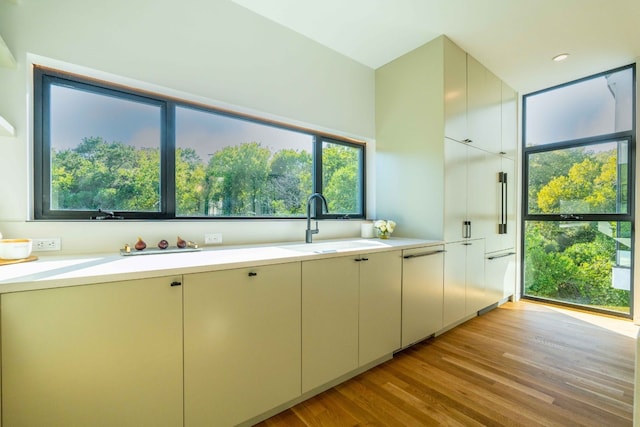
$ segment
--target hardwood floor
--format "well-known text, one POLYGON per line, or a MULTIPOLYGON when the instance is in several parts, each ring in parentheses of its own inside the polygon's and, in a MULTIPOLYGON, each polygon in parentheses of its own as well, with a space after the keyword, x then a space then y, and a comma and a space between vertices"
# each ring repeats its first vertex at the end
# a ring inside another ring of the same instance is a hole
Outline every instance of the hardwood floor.
POLYGON ((437 425, 460 426, 537 426, 632 426, 636 326, 629 321, 595 315, 528 302, 505 304, 440 336, 418 344, 397 354, 394 359, 383 364, 263 422, 258 426, 420 426, 437 425))

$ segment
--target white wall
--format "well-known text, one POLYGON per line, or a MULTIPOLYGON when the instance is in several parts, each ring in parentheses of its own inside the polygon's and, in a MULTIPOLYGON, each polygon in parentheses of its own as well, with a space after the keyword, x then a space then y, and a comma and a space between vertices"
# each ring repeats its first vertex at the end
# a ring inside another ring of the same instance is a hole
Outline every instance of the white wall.
MULTIPOLYGON (((171 242, 176 234, 200 242, 205 231, 222 232, 225 244, 271 241, 301 240, 304 234, 305 221, 194 221, 104 223, 82 222, 30 222, 31 173, 31 61, 87 74, 194 100, 369 141, 369 156, 374 152, 374 71, 227 0, 23 0, 17 4, 0 0, 0 33, 19 63, 16 69, 0 68, 0 112, 16 129, 16 138, 0 138, 0 231, 7 237, 62 237, 63 253, 114 251, 140 234, 150 243, 166 237, 171 242)), ((325 221, 320 224, 319 238, 355 236, 360 232, 358 221, 325 221)), ((373 160, 368 162, 368 212, 373 215, 373 160)))

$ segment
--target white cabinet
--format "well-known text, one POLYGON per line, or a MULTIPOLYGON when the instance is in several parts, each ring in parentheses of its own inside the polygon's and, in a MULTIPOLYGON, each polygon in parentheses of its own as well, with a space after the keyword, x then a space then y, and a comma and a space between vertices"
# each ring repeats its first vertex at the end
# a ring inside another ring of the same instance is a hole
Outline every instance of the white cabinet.
MULTIPOLYGON (((397 235, 430 239, 459 240, 463 238, 463 221, 472 213, 471 238, 488 237, 496 229, 495 202, 485 195, 496 187, 496 175, 501 169, 500 153, 505 151, 504 157, 515 158, 515 140, 517 136, 517 94, 473 58, 458 47, 446 37, 442 36, 377 69, 376 74, 376 142, 377 178, 376 199, 378 216, 393 218, 398 222, 397 235), (459 142, 471 139, 466 148, 459 142)), ((515 173, 511 185, 515 189, 515 173)))
POLYGON ((401 319, 401 285, 402 263, 401 250, 340 257, 302 262, 302 393, 307 392, 358 368, 392 353, 400 347, 401 319))
POLYGON ((444 37, 443 44, 444 69, 445 131, 445 137, 461 142, 469 143, 490 152, 497 153, 501 151, 502 91, 502 82, 473 57, 465 52, 448 39, 444 37))
POLYGON ((491 304, 487 299, 485 279, 485 242, 483 238, 476 240, 471 240, 461 243, 466 249, 466 260, 465 264, 466 282, 466 300, 465 307, 466 315, 474 315, 480 310, 491 304))
POLYGON ((359 266, 353 257, 339 257, 302 262, 302 392, 304 393, 335 379, 357 368, 358 364, 358 330, 359 266))
POLYGON ((495 196, 493 202, 495 206, 494 217, 499 218, 502 225, 495 226, 490 234, 486 236, 485 279, 487 294, 487 305, 495 303, 505 298, 515 294, 516 272, 516 232, 515 182, 514 161, 506 157, 500 157, 500 172, 496 173, 495 187, 495 191, 487 195, 487 197, 495 196))
POLYGON ((465 238, 468 234, 468 229, 465 225, 468 218, 468 210, 469 180, 470 176, 468 172, 468 153, 470 149, 467 145, 451 140, 444 140, 445 156, 445 177, 444 182, 445 186, 444 209, 446 213, 444 221, 444 241, 456 241, 465 238))
POLYGON ((444 36, 442 40, 443 48, 444 88, 444 133, 446 137, 456 141, 465 141, 470 139, 468 128, 467 113, 467 54, 450 40, 444 36))
POLYGON ((518 96, 516 91, 503 82, 502 83, 502 97, 501 120, 501 153, 506 157, 515 160, 517 155, 517 132, 518 96))
POLYGON ((443 287, 444 249, 442 245, 403 250, 402 287, 402 348, 428 337, 443 328, 443 287))
POLYGON ((462 320, 466 317, 466 245, 462 242, 445 244, 444 269, 443 308, 443 327, 447 327, 455 324, 462 320))
POLYGON ((515 170, 514 161, 499 155, 495 155, 468 145, 447 139, 445 143, 445 165, 444 240, 452 242, 472 238, 484 238, 486 242, 486 252, 490 253, 515 248, 516 215, 515 186, 515 170))
POLYGON ((300 286, 301 263, 284 264, 184 275, 184 355, 185 425, 192 426, 235 425, 301 395, 300 286))
POLYGON ((486 255, 485 268, 485 280, 488 304, 492 304, 514 295, 515 293, 516 259, 516 253, 512 250, 505 250, 507 251, 498 252, 486 255))
POLYGON ((444 241, 457 241, 470 238, 483 238, 497 233, 497 223, 500 219, 495 210, 496 206, 495 197, 497 174, 500 169, 500 158, 484 151, 460 142, 447 139, 444 141, 445 151, 444 241))
POLYGON ((467 105, 468 139, 473 146, 495 154, 501 152, 501 81, 473 57, 467 53, 467 105))
POLYGON ((483 195, 488 202, 487 206, 491 206, 492 209, 488 211, 487 217, 492 219, 483 234, 486 239, 486 252, 491 253, 508 249, 514 249, 516 244, 516 227, 515 166, 513 160, 505 157, 490 156, 492 162, 487 162, 492 171, 489 175, 492 180, 490 184, 486 184, 489 191, 483 191, 483 195))
POLYGON ((401 251, 391 251, 366 254, 359 256, 359 297, 359 367, 391 354, 400 348, 402 301, 402 283, 403 261, 401 251))
POLYGON ((378 218, 393 218, 398 224, 393 236, 433 239, 440 239, 443 233, 444 167, 444 110, 443 37, 429 43, 408 54, 403 56, 376 70, 375 74, 376 94, 376 210, 378 218))
POLYGON ((484 279, 484 240, 478 239, 445 244, 444 268, 443 323, 444 328, 454 325, 475 314, 479 310, 487 306, 484 279))
POLYGON ((182 352, 182 289, 179 277, 148 279, 3 294, 1 298, 2 352, 2 388, 3 422, 5 426, 179 426, 183 425, 182 352))

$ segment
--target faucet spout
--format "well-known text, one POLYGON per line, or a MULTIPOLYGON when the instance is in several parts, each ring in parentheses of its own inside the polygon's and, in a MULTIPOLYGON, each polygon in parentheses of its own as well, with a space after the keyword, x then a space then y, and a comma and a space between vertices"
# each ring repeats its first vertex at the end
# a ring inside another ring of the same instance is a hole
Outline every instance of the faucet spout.
POLYGON ((312 238, 313 234, 319 233, 318 225, 318 221, 316 219, 315 229, 311 229, 311 203, 318 199, 323 203, 324 212, 328 213, 328 205, 326 200, 324 196, 320 193, 314 193, 309 196, 307 203, 307 225, 305 237, 305 243, 312 243, 312 238))

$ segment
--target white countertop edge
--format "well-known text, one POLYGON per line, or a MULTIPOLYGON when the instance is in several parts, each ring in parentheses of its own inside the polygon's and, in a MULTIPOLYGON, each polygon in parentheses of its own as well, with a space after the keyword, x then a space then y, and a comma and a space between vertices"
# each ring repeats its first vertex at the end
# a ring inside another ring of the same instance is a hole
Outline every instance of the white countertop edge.
POLYGON ((286 246, 301 246, 306 244, 299 242, 289 242, 219 247, 214 248, 208 247, 196 252, 132 256, 122 256, 118 254, 94 254, 70 256, 41 256, 37 261, 0 266, 0 294, 13 292, 74 286, 139 279, 171 276, 251 267, 338 257, 358 253, 369 253, 417 248, 444 244, 444 241, 401 238, 392 238, 386 240, 353 238, 330 240, 316 240, 315 244, 327 244, 365 240, 386 245, 381 247, 362 249, 350 249, 327 253, 302 252, 295 250, 288 250, 286 246))

